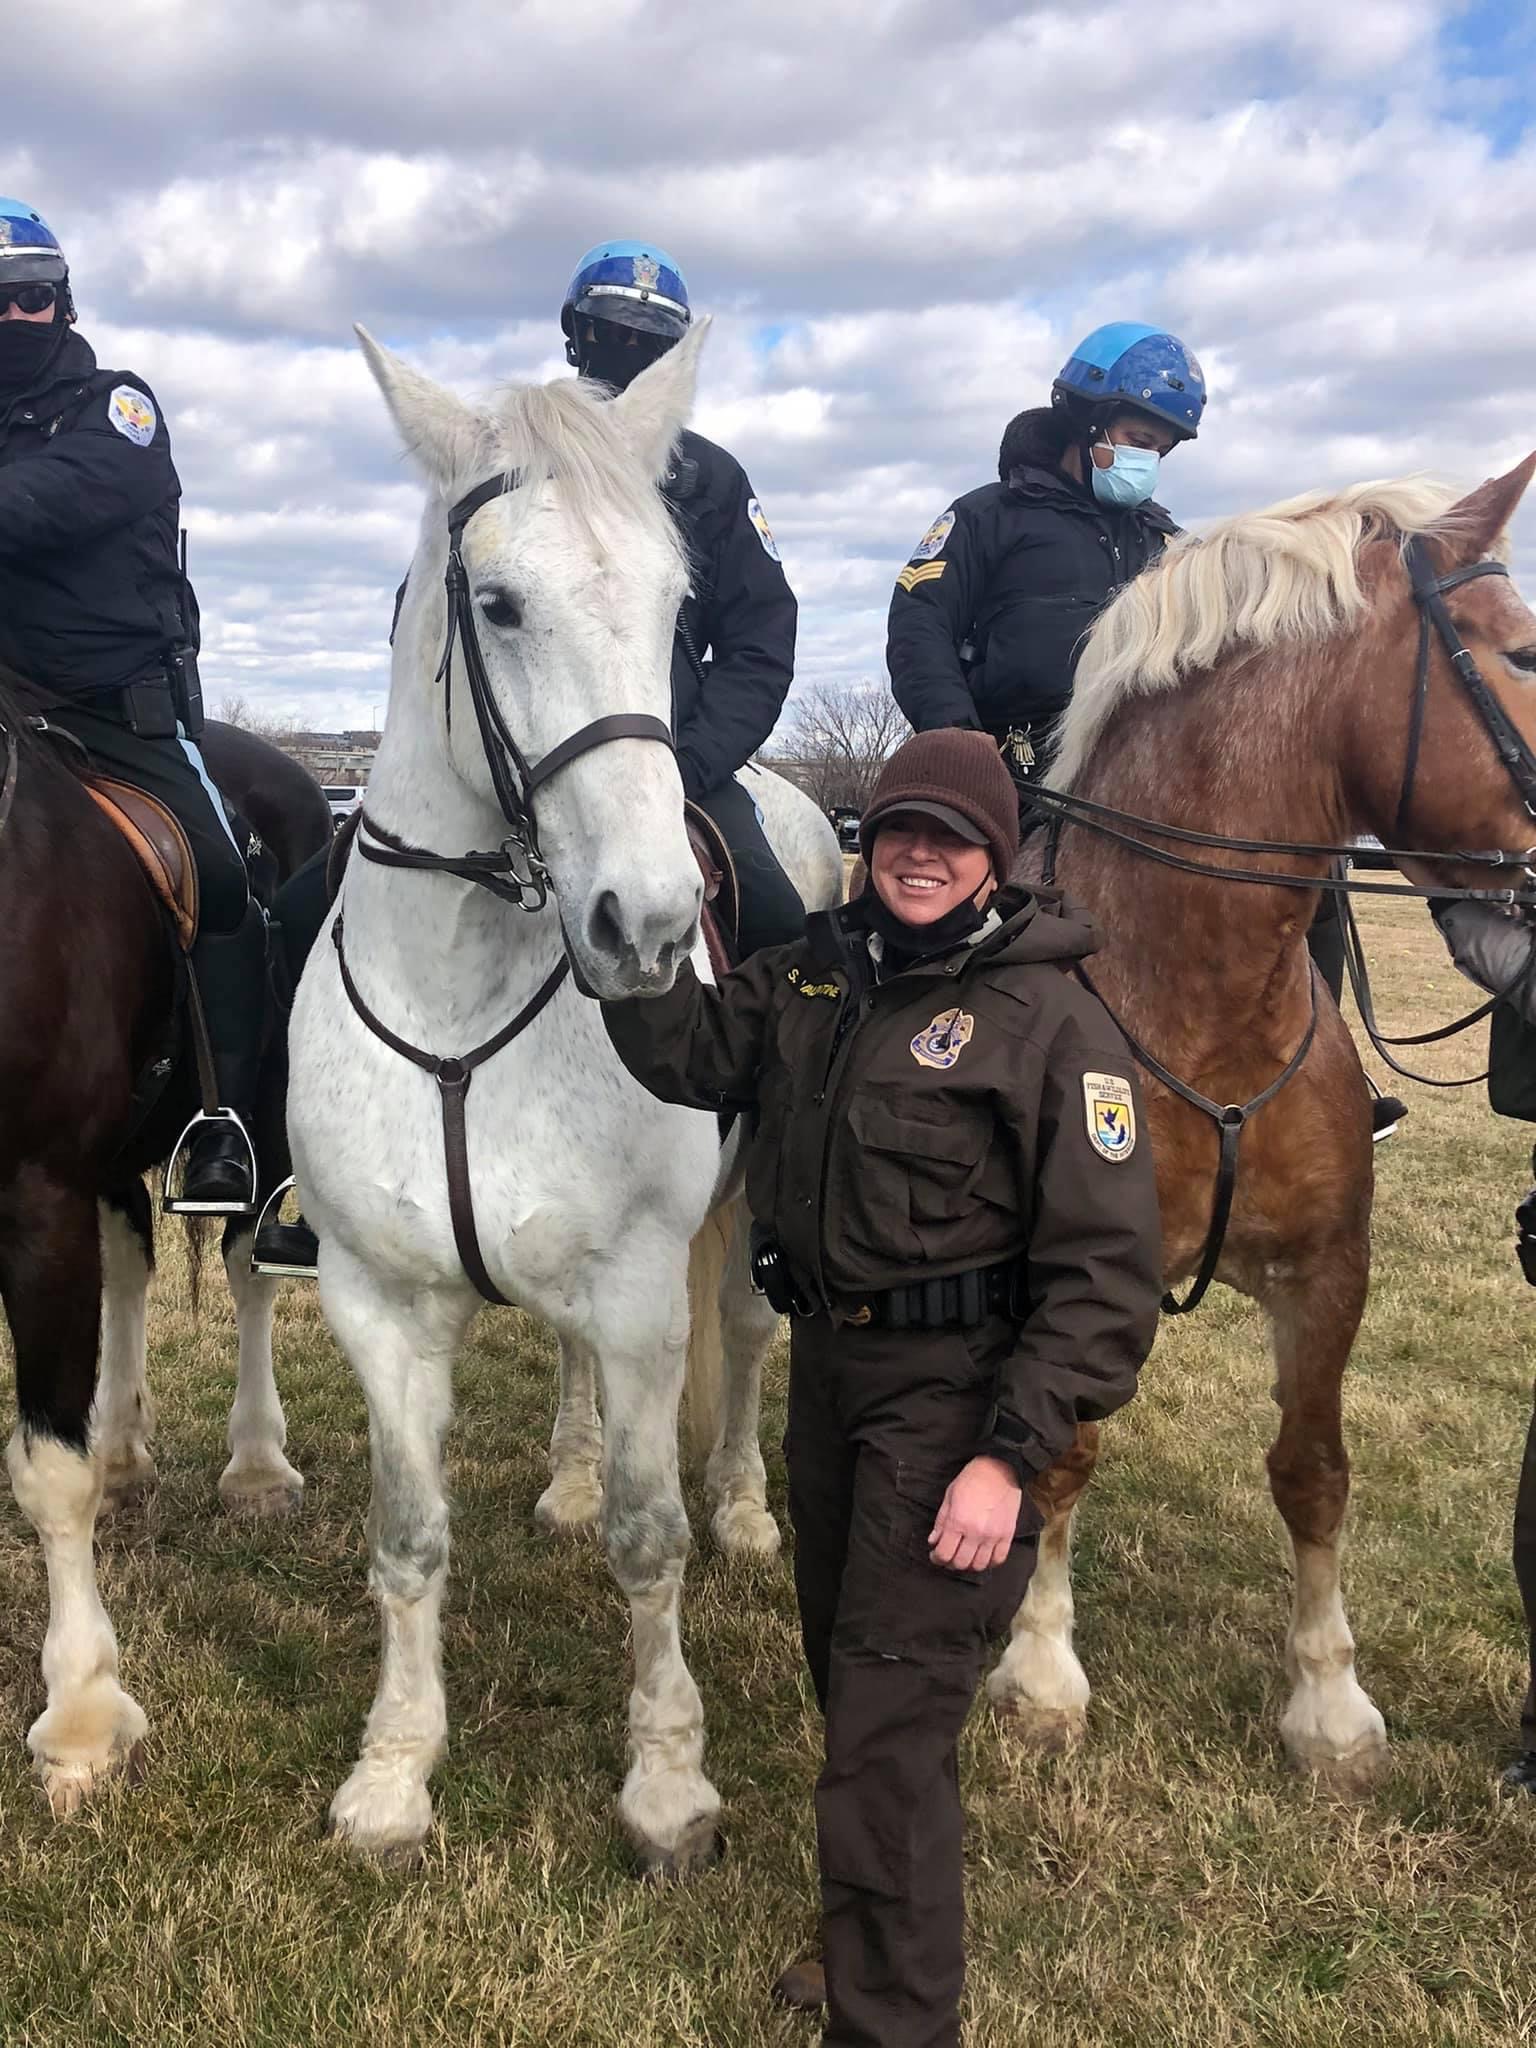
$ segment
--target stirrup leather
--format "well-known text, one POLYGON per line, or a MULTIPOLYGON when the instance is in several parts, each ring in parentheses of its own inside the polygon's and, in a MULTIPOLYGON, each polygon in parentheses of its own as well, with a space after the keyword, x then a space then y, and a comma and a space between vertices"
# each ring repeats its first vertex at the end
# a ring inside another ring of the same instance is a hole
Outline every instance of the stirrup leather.
POLYGON ((255 1214, 257 1206, 254 1195, 258 1185, 258 1168, 254 1144, 245 1122, 235 1110, 219 1106, 211 1112, 197 1110, 179 1137, 165 1168, 162 1207, 163 1213, 239 1217, 255 1214), (229 1124, 237 1131, 244 1145, 253 1198, 245 1203, 190 1201, 172 1190, 184 1181, 185 1167, 184 1154, 201 1126, 219 1123, 229 1124))

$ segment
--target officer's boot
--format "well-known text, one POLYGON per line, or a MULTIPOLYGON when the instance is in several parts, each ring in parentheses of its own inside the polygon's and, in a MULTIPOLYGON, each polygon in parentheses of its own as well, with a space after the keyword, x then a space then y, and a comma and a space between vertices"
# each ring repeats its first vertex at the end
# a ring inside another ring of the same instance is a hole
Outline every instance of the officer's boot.
POLYGON ((1509 1795, 1520 1794, 1536 1795, 1536 1751, 1523 1751, 1503 1772, 1500 1780, 1503 1791, 1509 1795))
POLYGON ((825 1971, 820 1957, 803 1959, 788 1966, 775 1982, 770 1995, 775 2004, 794 2011, 817 2012, 825 2010, 827 2003, 825 1971))
POLYGON ((232 935, 199 935, 188 963, 197 985, 211 1043, 220 1111, 229 1112, 196 1124, 187 1141, 184 1177, 176 1205, 208 1214, 240 1215, 252 1212, 257 1192, 253 1146, 249 1134, 256 1097, 266 1010, 266 924, 259 907, 249 902, 243 922, 232 935))

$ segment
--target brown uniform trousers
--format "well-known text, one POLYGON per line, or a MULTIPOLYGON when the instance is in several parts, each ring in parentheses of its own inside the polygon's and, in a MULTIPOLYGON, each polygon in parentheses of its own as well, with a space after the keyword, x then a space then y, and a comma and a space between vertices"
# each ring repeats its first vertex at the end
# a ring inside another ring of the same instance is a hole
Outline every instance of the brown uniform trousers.
POLYGON ((958 2048, 964 1967, 963 1859, 957 1748, 991 1641, 1005 1632, 1035 1567, 1039 1516, 1027 1495, 1010 1560, 987 1574, 956 1574, 930 1562, 927 1539, 945 1489, 984 1438, 1000 1360, 1016 1343, 1014 1325, 999 1317, 971 1332, 889 1332, 843 1325, 821 1315, 793 1322, 789 1421, 786 1442, 797 1595, 807 1660, 825 1720, 826 1761, 815 1791, 828 2006, 825 2048, 958 2048))
POLYGON ((1530 1639, 1530 1683, 1522 1716, 1521 1731, 1522 1748, 1536 1752, 1536 1416, 1534 1412, 1526 1443, 1514 1517, 1513 1561, 1530 1639))

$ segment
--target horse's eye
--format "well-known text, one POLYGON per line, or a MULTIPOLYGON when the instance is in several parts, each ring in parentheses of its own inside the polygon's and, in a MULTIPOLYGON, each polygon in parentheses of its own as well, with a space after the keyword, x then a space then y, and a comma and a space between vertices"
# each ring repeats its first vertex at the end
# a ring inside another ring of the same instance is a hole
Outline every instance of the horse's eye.
POLYGON ((1526 674, 1536 674, 1536 646, 1528 646, 1518 649, 1506 651, 1504 657, 1509 665, 1526 674))
POLYGON ((480 592, 477 597, 478 608, 489 625, 501 629, 514 629, 522 624, 522 612, 518 600, 510 593, 502 589, 493 588, 480 592))

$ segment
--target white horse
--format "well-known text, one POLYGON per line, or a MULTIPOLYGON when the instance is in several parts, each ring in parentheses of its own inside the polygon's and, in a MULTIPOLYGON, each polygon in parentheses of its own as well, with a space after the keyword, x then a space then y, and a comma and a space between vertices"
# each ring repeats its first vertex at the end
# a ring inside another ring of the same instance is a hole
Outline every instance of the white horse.
MULTIPOLYGON (((568 955, 581 983, 609 997, 665 987, 698 944, 701 882, 686 840, 675 759, 655 737, 588 737, 589 724, 615 714, 666 721, 673 628, 687 570, 658 482, 691 403, 703 324, 611 402, 575 379, 511 392, 494 411, 474 410, 362 337, 371 369, 432 488, 396 634, 389 715, 368 794, 368 816, 390 835, 445 854, 495 848, 508 835, 468 687, 463 632, 443 686, 449 507, 489 479, 517 477, 467 519, 461 548, 489 700, 531 773, 574 734, 583 747, 537 788, 536 820, 554 900, 532 913, 450 874, 405 872, 354 857, 340 898, 346 966, 361 1002, 398 1038, 441 1057, 465 1053, 516 1015, 568 955)), ((517 1039, 477 1071, 465 1102, 474 1227, 490 1279, 501 1293, 555 1326, 567 1380, 541 1519, 559 1525, 593 1513, 601 1391, 601 1511, 610 1567, 631 1602, 635 1667, 629 1714, 631 1764, 618 1807, 646 1866, 680 1872, 712 1853, 720 1798, 703 1771, 703 1710, 679 1642, 680 1590, 689 1537, 678 1481, 677 1418, 689 1329, 690 1245, 709 1217, 726 1219, 731 1253, 717 1287, 726 1344, 727 1411, 707 1468, 716 1537, 728 1551, 776 1549, 757 1441, 757 1374, 776 1319, 749 1289, 731 1158, 713 1118, 657 1104, 634 1085, 610 1049, 597 1006, 567 980, 517 1039)), ((290 1126, 299 1187, 319 1235, 322 1308, 366 1391, 372 1445, 371 1582, 383 1616, 383 1665, 359 1760, 330 1808, 334 1830, 359 1849, 414 1851, 432 1821, 428 1777, 447 1735, 438 1625, 449 1550, 439 1446, 450 1417, 452 1364, 480 1298, 465 1273, 450 1211, 439 1087, 364 1025, 343 984, 338 948, 324 938, 305 973, 291 1025, 290 1126)), ((808 799, 773 778, 748 778, 808 908, 837 901, 842 871, 833 833, 808 799)), ((727 1231, 712 1225, 702 1239, 717 1262, 727 1231)))

